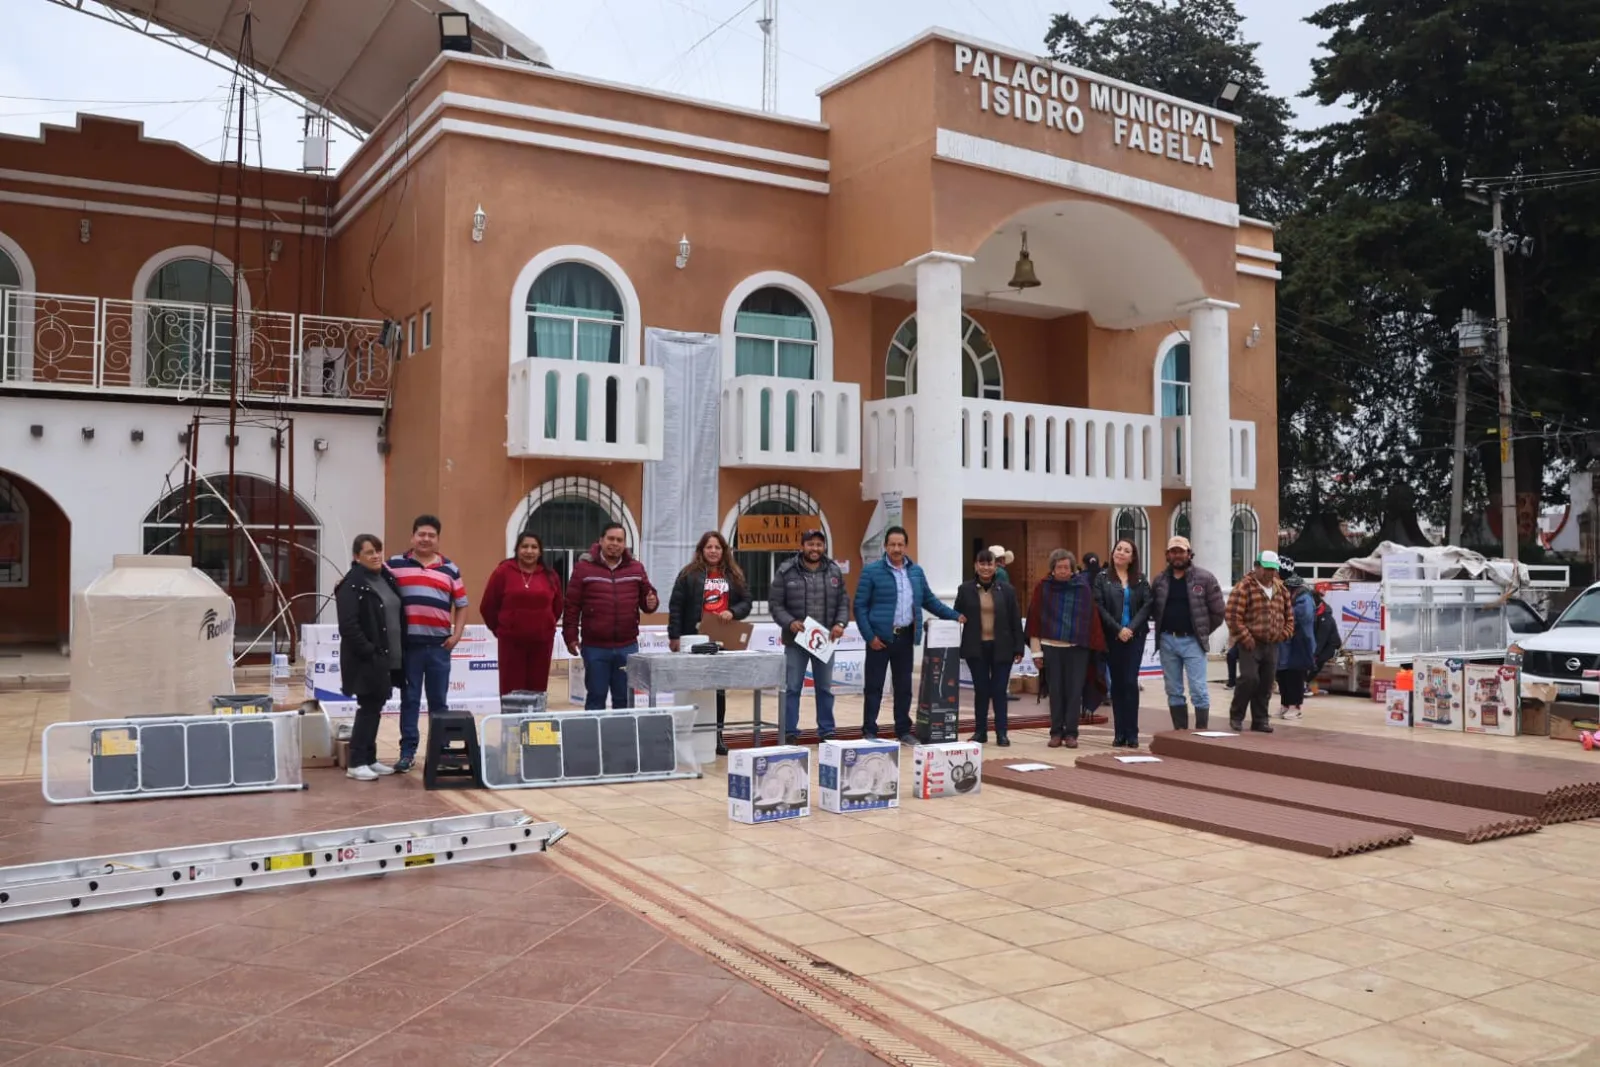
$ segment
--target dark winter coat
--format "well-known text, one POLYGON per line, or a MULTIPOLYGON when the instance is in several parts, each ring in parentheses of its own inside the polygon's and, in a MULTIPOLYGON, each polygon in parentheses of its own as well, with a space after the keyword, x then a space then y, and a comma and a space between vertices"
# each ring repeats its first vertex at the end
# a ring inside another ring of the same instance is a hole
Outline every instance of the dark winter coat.
POLYGON ((796 554, 778 567, 769 592, 769 614, 779 627, 785 644, 792 643, 796 635, 790 630, 793 623, 809 617, 824 627, 845 626, 850 619, 850 606, 842 572, 836 563, 827 557, 822 558, 816 571, 810 570, 803 564, 801 554, 796 554))
POLYGON ((657 595, 642 564, 626 549, 615 569, 606 565, 598 541, 575 561, 568 583, 563 624, 563 637, 568 644, 580 640, 583 645, 599 648, 624 648, 638 642, 640 613, 652 610, 646 605, 657 595))
POLYGON ((375 574, 356 562, 336 586, 334 593, 340 638, 341 692, 351 696, 389 695, 394 688, 403 684, 403 670, 392 670, 389 666, 393 644, 404 646, 404 633, 390 635, 382 601, 370 583, 385 581, 399 600, 401 595, 398 583, 386 568, 375 574))
MULTIPOLYGON (((993 662, 1011 662, 1027 648, 1017 593, 1013 586, 997 577, 990 589, 994 606, 993 662)), ((959 586, 953 610, 967 619, 961 630, 960 655, 968 660, 982 657, 982 628, 980 590, 977 580, 970 580, 959 586)))
POLYGON ((534 572, 524 572, 515 558, 501 562, 492 573, 485 588, 480 609, 485 625, 500 640, 528 644, 544 641, 552 641, 562 618, 563 600, 559 578, 554 571, 541 564, 534 572))
POLYGON ((1312 670, 1315 665, 1315 620, 1316 606, 1312 590, 1302 582, 1287 587, 1292 599, 1292 611, 1294 623, 1294 633, 1279 644, 1277 670, 1312 670))
MULTIPOLYGON (((684 636, 697 633, 704 606, 706 571, 690 567, 681 572, 674 583, 669 599, 668 638, 676 641, 684 636)), ((735 619, 742 620, 750 614, 753 605, 747 588, 724 570, 729 585, 728 598, 728 609, 735 619)))
MULTIPOLYGON (((1187 571, 1187 581, 1192 621, 1197 639, 1202 646, 1206 645, 1212 632, 1225 625, 1226 605, 1219 583, 1213 573, 1192 564, 1187 571)), ((1152 602, 1149 618, 1159 628, 1170 588, 1171 572, 1169 568, 1157 575, 1151 584, 1152 602)))
MULTIPOLYGON (((1097 576, 1095 587, 1095 600, 1109 647, 1118 644, 1117 638, 1122 628, 1123 607, 1125 590, 1113 567, 1105 567, 1097 576)), ((1153 599, 1150 583, 1142 576, 1131 577, 1126 592, 1131 598, 1129 628, 1133 635, 1130 643, 1142 649, 1149 629, 1153 599)))

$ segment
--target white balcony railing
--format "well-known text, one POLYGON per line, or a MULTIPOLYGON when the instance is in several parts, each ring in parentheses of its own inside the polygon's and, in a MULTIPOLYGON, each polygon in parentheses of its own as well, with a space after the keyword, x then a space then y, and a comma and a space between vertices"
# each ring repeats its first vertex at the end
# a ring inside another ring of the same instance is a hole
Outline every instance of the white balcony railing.
MULTIPOLYGON (((1191 483, 1191 430, 1189 416, 1161 418, 1163 486, 1167 488, 1188 488, 1191 483)), ((1230 487, 1234 490, 1255 490, 1257 482, 1256 457, 1257 442, 1256 425, 1253 421, 1229 420, 1229 457, 1230 487)))
POLYGON ((526 357, 512 362, 508 386, 508 455, 513 458, 570 458, 628 462, 658 461, 663 458, 663 374, 658 367, 526 357))
MULTIPOLYGON (((962 492, 967 501, 1072 505, 1159 505, 1161 487, 1158 418, 1138 414, 966 398, 960 407, 962 492)), ((863 497, 869 500, 888 490, 917 494, 918 430, 914 397, 869 402, 863 406, 863 497)))
POLYGON ((760 467, 799 470, 854 470, 860 467, 860 385, 853 383, 821 382, 791 378, 745 375, 724 380, 722 391, 721 462, 724 467, 760 467))
POLYGON ((327 400, 381 406, 390 388, 390 352, 379 344, 381 321, 246 310, 236 325, 232 307, 164 301, 133 301, 0 288, 0 386, 190 396, 228 396, 231 384, 245 400, 327 400))

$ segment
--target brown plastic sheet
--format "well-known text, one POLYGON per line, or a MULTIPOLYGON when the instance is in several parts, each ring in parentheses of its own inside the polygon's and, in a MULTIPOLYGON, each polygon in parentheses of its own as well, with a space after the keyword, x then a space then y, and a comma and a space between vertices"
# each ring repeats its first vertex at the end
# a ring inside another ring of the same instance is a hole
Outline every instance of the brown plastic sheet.
POLYGON ((1232 737, 1208 738, 1185 732, 1160 733, 1152 740, 1151 752, 1159 756, 1201 762, 1528 816, 1547 824, 1600 816, 1600 762, 1590 769, 1580 762, 1519 755, 1488 750, 1404 740, 1392 741, 1331 732, 1288 730, 1272 735, 1247 733, 1232 737))
POLYGON ((1079 757, 1077 768, 1147 779, 1280 805, 1409 827, 1420 835, 1464 843, 1472 843, 1539 830, 1540 822, 1532 817, 1449 804, 1417 798, 1222 766, 1215 764, 1165 758, 1159 763, 1121 763, 1114 755, 1101 754, 1079 757))
POLYGON ((1337 857, 1411 842, 1410 829, 1192 789, 1141 778, 1059 767, 1038 771, 1015 771, 1011 766, 1030 761, 1008 760, 985 765, 985 783, 1043 796, 1317 856, 1337 857))

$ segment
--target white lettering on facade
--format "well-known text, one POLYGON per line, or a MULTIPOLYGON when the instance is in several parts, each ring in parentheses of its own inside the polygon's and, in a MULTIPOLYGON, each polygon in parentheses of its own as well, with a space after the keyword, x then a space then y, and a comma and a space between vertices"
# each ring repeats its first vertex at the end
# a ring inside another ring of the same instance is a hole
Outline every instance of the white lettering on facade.
MULTIPOLYGON (((996 55, 962 43, 954 47, 954 71, 979 80, 979 109, 985 112, 1078 135, 1086 129, 1086 111, 1077 105, 1082 91, 1077 77, 1050 67, 996 55)), ((1176 105, 1133 90, 1092 81, 1088 85, 1088 109, 1109 116, 1112 144, 1125 150, 1142 152, 1195 166, 1215 169, 1214 145, 1225 144, 1217 118, 1189 106, 1176 105)))

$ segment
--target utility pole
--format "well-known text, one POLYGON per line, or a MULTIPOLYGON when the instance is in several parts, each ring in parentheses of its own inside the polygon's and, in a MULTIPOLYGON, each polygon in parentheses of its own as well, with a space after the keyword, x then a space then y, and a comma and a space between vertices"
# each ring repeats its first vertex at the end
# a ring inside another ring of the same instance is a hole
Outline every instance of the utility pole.
POLYGON ((764 36, 763 65, 762 108, 764 112, 773 113, 777 112, 778 54, 777 31, 777 0, 763 0, 763 15, 757 22, 764 36))
POLYGON ((1503 552, 1506 560, 1517 561, 1519 544, 1512 422, 1512 403, 1509 352, 1509 330, 1504 255, 1505 245, 1502 222, 1503 194, 1498 188, 1491 195, 1492 213, 1492 233, 1503 237, 1493 243, 1496 324, 1497 328, 1498 394, 1500 451, 1502 531, 1503 552))

